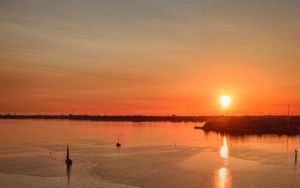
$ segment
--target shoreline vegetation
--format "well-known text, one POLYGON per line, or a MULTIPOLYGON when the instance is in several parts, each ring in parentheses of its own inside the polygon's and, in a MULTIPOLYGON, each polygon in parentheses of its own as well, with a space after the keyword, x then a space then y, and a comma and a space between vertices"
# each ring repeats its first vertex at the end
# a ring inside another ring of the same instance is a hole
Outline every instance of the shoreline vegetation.
POLYGON ((254 135, 266 134, 289 135, 300 135, 300 116, 253 116, 239 116, 235 117, 224 117, 216 119, 211 121, 207 121, 202 127, 194 127, 203 130, 206 132, 210 132, 211 131, 223 134, 236 135, 251 135, 256 134, 254 135))
POLYGON ((168 116, 155 116, 133 115, 76 115, 72 114, 66 115, 28 115, 8 114, 3 114, 5 115, 0 115, 0 119, 57 119, 76 120, 80 120, 101 121, 114 121, 135 122, 204 122, 209 120, 212 116, 178 116, 174 115, 168 116))
POLYGON ((47 119, 76 120, 99 121, 108 121, 131 122, 200 122, 205 122, 204 126, 195 126, 195 129, 201 129, 207 132, 215 132, 223 134, 237 135, 256 134, 267 134, 290 135, 300 135, 300 116, 269 116, 271 115, 265 116, 178 116, 174 115, 168 116, 154 116, 132 115, 117 116, 97 115, 76 115, 72 114, 66 115, 27 115, 7 114, 3 114, 5 115, 0 115, 0 119, 47 119))

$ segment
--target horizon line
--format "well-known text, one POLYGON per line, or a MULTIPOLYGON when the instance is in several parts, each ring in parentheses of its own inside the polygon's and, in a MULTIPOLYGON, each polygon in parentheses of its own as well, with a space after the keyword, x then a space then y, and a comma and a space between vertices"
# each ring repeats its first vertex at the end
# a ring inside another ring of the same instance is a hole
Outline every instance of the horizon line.
POLYGON ((166 115, 154 115, 136 114, 120 114, 116 115, 98 114, 73 114, 71 113, 67 114, 61 113, 63 114, 19 114, 11 113, 7 113, 5 114, 0 114, 0 116, 88 116, 92 117, 96 116, 105 117, 220 117, 224 116, 228 117, 232 117, 251 116, 289 116, 291 117, 296 116, 300 116, 300 114, 295 114, 291 115, 285 114, 249 114, 231 115, 178 115, 174 114, 166 115))

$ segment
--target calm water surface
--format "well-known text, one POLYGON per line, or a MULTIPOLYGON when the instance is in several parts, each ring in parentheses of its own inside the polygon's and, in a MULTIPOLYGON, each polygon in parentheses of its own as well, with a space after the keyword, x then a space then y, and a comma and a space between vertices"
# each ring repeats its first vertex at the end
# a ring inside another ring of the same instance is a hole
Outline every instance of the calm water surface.
POLYGON ((225 136, 212 133, 207 135, 201 130, 196 130, 192 127, 200 123, 141 123, 74 121, 62 120, 0 120, 0 187, 152 187, 214 187, 218 188, 235 187, 300 187, 300 161, 295 160, 294 149, 300 149, 300 136, 296 137, 279 136, 273 135, 239 137, 225 136), (69 143, 73 164, 71 168, 66 167, 64 160, 67 142, 69 143), (116 148, 115 144, 119 133, 122 148, 116 148))

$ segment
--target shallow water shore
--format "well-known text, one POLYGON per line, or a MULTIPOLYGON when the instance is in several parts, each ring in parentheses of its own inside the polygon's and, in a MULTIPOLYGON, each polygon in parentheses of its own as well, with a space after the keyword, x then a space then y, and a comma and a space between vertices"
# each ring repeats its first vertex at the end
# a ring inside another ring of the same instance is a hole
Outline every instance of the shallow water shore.
POLYGON ((201 126, 201 123, 147 122, 143 123, 119 122, 41 120, 0 120, 0 188, 31 187, 35 188, 42 187, 97 187, 130 188, 137 187, 150 188, 155 187, 159 188, 178 187, 254 187, 258 188, 269 187, 299 187, 299 171, 300 163, 294 157, 294 150, 300 146, 300 136, 254 135, 239 137, 224 136, 213 132, 206 134, 202 131, 194 130, 194 125, 201 126), (70 146, 70 158, 74 161, 72 166, 69 170, 64 161, 68 142, 70 146), (115 144, 119 133, 122 147, 116 149, 115 144))

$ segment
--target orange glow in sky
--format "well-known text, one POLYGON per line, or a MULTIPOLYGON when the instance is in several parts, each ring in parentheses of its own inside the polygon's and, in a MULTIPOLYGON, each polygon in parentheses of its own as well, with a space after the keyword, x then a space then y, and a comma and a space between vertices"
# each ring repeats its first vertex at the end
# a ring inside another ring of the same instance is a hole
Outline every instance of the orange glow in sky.
POLYGON ((47 0, 41 2, 29 0, 27 1, 0 1, 1 18, 0 97, 0 113, 35 114, 58 114, 62 113, 124 115, 140 114, 147 115, 219 115, 223 113, 220 108, 219 97, 224 94, 230 96, 233 102, 227 98, 222 99, 222 107, 232 115, 258 114, 287 114, 287 105, 291 105, 290 115, 300 114, 300 65, 299 22, 300 12, 295 10, 293 2, 288 3, 273 1, 264 2, 254 1, 237 2, 233 1, 173 1, 169 3, 163 3, 159 1, 144 1, 133 3, 126 1, 111 1, 65 2, 57 3, 47 0))

